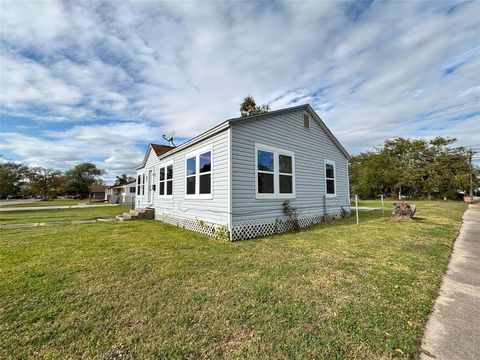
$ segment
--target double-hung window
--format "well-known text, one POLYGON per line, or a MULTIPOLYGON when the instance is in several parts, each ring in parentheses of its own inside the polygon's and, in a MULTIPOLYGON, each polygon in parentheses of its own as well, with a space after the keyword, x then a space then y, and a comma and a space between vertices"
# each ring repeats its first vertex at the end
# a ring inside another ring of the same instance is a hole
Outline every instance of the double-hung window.
POLYGON ((255 150, 256 182, 256 198, 259 199, 277 198, 281 199, 286 198, 295 198, 294 152, 293 152, 259 144, 255 144, 255 150))
POLYGON ((326 197, 335 197, 336 195, 336 179, 335 162, 330 160, 325 160, 325 189, 326 197))
POLYGON ((210 146, 196 151, 185 156, 186 168, 186 184, 185 197, 189 198, 212 199, 212 171, 213 167, 212 160, 212 150, 210 146))
POLYGON ((162 197, 171 197, 173 194, 173 163, 169 163, 171 164, 166 164, 161 166, 159 172, 159 196, 162 197))
POLYGON ((137 178, 137 195, 141 195, 141 175, 138 175, 137 178))

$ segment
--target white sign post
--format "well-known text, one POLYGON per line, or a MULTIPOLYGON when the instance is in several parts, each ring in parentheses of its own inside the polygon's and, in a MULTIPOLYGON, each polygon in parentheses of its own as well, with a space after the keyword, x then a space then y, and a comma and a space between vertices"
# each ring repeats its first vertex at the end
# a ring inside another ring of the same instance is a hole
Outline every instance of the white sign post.
POLYGON ((356 212, 356 223, 358 226, 359 222, 358 206, 358 195, 355 195, 356 212))
POLYGON ((382 209, 382 214, 383 218, 385 216, 384 205, 384 198, 382 193, 381 197, 382 209))

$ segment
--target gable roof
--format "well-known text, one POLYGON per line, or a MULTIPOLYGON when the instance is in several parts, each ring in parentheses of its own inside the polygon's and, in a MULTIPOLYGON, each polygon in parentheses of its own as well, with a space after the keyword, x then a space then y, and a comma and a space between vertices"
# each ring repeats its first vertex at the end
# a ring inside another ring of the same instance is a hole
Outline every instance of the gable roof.
POLYGON ((159 157, 164 154, 175 148, 175 147, 165 145, 149 143, 149 144, 145 153, 144 158, 141 164, 140 165, 136 167, 138 169, 144 167, 146 163, 150 150, 153 149, 153 150, 157 156, 158 157, 159 157))
MULTIPOLYGON (((231 126, 241 122, 261 120, 266 117, 288 113, 304 110, 308 112, 319 126, 333 142, 344 156, 348 159, 350 156, 346 150, 337 139, 319 116, 309 104, 301 105, 275 110, 260 114, 242 117, 233 118, 226 120, 214 127, 204 132, 182 144, 177 147, 172 147, 163 145, 149 144, 151 147, 153 145, 162 147, 162 153, 158 155, 161 160, 181 150, 189 147, 199 142, 224 130, 231 126), (168 148, 164 152, 164 148, 168 148)), ((143 163, 136 168, 138 169, 144 167, 148 154, 148 148, 146 154, 143 163)))
POLYGON ((109 186, 94 184, 93 183, 90 187, 90 192, 104 192, 108 187, 109 186))
POLYGON ((274 115, 278 115, 302 110, 308 112, 320 127, 332 141, 347 159, 350 158, 350 155, 333 134, 312 107, 308 104, 304 104, 298 106, 290 107, 255 115, 234 118, 226 120, 231 124, 248 121, 252 121, 259 120, 266 117, 274 115))
POLYGON ((158 156, 160 156, 165 153, 175 148, 175 147, 164 145, 150 143, 149 145, 151 146, 157 155, 158 156))

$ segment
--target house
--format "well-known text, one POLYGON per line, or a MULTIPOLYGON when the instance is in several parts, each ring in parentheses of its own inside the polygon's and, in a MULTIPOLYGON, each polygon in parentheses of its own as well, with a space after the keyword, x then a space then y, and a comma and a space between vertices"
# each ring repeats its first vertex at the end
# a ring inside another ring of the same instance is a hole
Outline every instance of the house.
POLYGON ((134 181, 123 185, 113 186, 109 186, 106 190, 105 201, 106 199, 109 203, 118 204, 133 204, 135 200, 136 188, 136 181, 134 181))
POLYGON ((288 206, 296 208, 298 223, 302 227, 330 218, 335 218, 350 212, 348 172, 348 153, 326 126, 310 105, 306 104, 252 116, 229 119, 175 148, 150 143, 143 161, 137 168, 136 208, 151 208, 155 210, 155 218, 163 221, 208 235, 227 237, 232 241, 257 237, 288 230, 292 223, 285 214, 283 204, 288 199, 288 206))
POLYGON ((91 201, 100 201, 105 199, 105 194, 107 187, 108 186, 102 185, 94 184, 90 186, 90 190, 89 197, 91 201))

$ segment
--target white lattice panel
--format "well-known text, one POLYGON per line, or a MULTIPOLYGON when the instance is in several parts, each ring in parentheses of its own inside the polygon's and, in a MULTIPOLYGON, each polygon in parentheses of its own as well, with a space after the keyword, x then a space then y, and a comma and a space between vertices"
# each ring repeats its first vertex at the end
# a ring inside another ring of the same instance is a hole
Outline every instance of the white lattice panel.
POLYGON ((217 225, 212 224, 197 220, 177 217, 166 214, 162 214, 158 219, 167 223, 181 227, 188 230, 194 231, 201 234, 214 237, 225 237, 225 233, 221 231, 221 227, 217 225))
MULTIPOLYGON (((284 232, 292 230, 292 223, 287 219, 274 219, 251 221, 233 224, 231 240, 234 241, 250 239, 284 232)), ((163 214, 157 217, 157 219, 165 222, 174 225, 209 236, 226 239, 229 235, 224 227, 204 222, 200 220, 182 218, 166 214, 163 214)), ((311 225, 341 217, 341 213, 329 213, 325 215, 306 216, 298 218, 300 228, 307 227, 311 225)))
MULTIPOLYGON (((292 230, 292 223, 286 219, 270 219, 268 220, 264 220, 243 222, 234 224, 232 230, 232 239, 233 241, 249 239, 280 233, 292 230)), ((324 215, 306 216, 298 218, 300 228, 308 227, 313 224, 319 223, 323 221, 326 221, 341 217, 341 213, 331 213, 324 215)))

